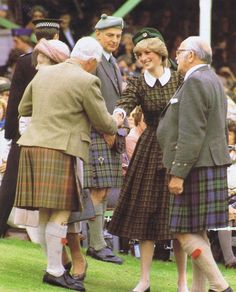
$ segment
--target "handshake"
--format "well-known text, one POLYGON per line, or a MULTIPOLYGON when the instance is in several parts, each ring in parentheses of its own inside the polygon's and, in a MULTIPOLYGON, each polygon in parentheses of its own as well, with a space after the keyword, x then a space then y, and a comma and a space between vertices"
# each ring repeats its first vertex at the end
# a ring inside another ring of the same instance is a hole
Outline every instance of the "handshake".
POLYGON ((123 109, 119 108, 118 108, 114 110, 113 115, 112 115, 116 122, 118 127, 121 127, 123 124, 126 117, 126 113, 123 109))

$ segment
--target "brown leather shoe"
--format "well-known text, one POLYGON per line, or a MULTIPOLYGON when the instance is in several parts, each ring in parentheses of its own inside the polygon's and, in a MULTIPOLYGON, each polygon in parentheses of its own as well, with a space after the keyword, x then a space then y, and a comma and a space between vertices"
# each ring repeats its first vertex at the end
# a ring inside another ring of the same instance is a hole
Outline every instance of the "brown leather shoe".
POLYGON ((100 260, 106 262, 108 262, 121 265, 123 262, 123 260, 117 256, 113 254, 112 250, 108 247, 105 247, 100 250, 96 251, 96 250, 90 247, 89 247, 86 254, 89 256, 93 257, 95 259, 100 260))
POLYGON ((76 281, 71 277, 67 271, 65 271, 64 274, 59 277, 56 277, 46 272, 43 277, 43 282, 48 284, 65 288, 73 290, 85 292, 86 291, 85 289, 82 281, 76 281))

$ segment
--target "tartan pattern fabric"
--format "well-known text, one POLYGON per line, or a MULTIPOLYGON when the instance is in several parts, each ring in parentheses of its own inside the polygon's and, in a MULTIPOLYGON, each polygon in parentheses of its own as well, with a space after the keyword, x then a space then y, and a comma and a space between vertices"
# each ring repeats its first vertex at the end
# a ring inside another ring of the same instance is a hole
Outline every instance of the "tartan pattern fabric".
POLYGON ((170 239, 171 235, 169 229, 169 197, 166 172, 162 164, 162 154, 156 139, 156 130, 160 113, 164 108, 174 93, 179 83, 179 78, 176 72, 172 72, 172 76, 169 82, 163 88, 157 80, 153 88, 149 87, 142 76, 130 80, 127 87, 120 100, 118 106, 124 108, 129 114, 136 105, 141 105, 147 127, 139 139, 129 165, 121 191, 120 196, 111 221, 109 225, 109 232, 116 235, 132 239, 147 240, 152 240, 157 241, 170 239))
POLYGON ((122 178, 121 155, 114 150, 110 149, 106 143, 102 135, 97 132, 93 129, 91 131, 91 142, 89 156, 89 164, 84 164, 84 188, 108 188, 106 187, 121 188, 123 178, 122 178))
POLYGON ((18 176, 16 193, 15 206, 29 208, 49 208, 61 210, 79 210, 79 193, 76 184, 74 166, 74 157, 57 150, 39 147, 27 147, 21 147, 18 176))
POLYGON ((225 166, 219 166, 215 167, 206 167, 196 168, 191 171, 184 183, 184 193, 178 196, 171 196, 170 205, 170 229, 174 232, 196 232, 209 229, 224 227, 228 225, 228 206, 227 167, 225 166))

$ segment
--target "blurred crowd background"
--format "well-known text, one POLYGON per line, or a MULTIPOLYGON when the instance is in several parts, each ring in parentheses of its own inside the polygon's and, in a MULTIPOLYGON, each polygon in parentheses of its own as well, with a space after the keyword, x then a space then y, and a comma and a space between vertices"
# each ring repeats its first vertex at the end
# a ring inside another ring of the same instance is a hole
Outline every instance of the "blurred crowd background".
MULTIPOLYGON (((154 27, 162 33, 168 46, 170 57, 174 60, 176 50, 183 39, 191 35, 197 35, 199 32, 199 0, 143 0, 128 14, 124 17, 125 23, 125 28, 120 47, 116 54, 123 76, 124 80, 130 75, 139 74, 142 69, 135 59, 132 52, 133 46, 132 41, 132 37, 135 32, 141 28, 149 26, 154 27)), ((79 37, 93 33, 94 24, 98 21, 102 13, 111 15, 126 1, 118 0, 109 1, 105 0, 62 0, 2 0, 0 3, 0 16, 17 24, 22 28, 33 29, 32 19, 43 18, 58 18, 63 19, 61 34, 61 40, 66 42, 71 48, 79 37)), ((212 29, 213 65, 216 71, 220 76, 228 94, 235 101, 236 99, 236 24, 235 20, 236 14, 236 0, 212 0, 212 29)), ((11 78, 12 72, 11 68, 6 68, 13 65, 16 59, 22 52, 27 53, 34 44, 30 38, 26 35, 22 36, 13 33, 13 37, 12 48, 17 50, 10 51, 7 60, 2 65, 0 69, 0 76, 11 78), (19 43, 23 38, 27 45, 19 43), (17 36, 21 36, 21 40, 17 40, 17 36)), ((1 39, 0 41, 0 52, 1 50, 1 39)))

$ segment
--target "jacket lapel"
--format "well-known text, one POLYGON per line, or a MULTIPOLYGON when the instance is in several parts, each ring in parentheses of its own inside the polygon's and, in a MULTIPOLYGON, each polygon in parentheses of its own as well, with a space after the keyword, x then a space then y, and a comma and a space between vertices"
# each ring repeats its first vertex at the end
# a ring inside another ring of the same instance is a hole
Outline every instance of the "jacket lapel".
POLYGON ((172 102, 173 99, 175 99, 177 94, 178 94, 184 83, 185 82, 181 83, 181 84, 177 89, 173 96, 172 97, 169 101, 168 103, 162 111, 160 115, 160 117, 163 117, 168 108, 172 102))
MULTIPOLYGON (((110 79, 112 83, 119 95, 121 94, 121 78, 122 78, 120 73, 119 68, 116 68, 117 77, 113 75, 115 75, 115 73, 113 67, 111 65, 103 55, 102 58, 101 66, 103 69, 108 78, 110 79), (118 80, 118 82, 116 82, 116 77, 118 80)), ((117 67, 119 66, 116 63, 117 67)))

